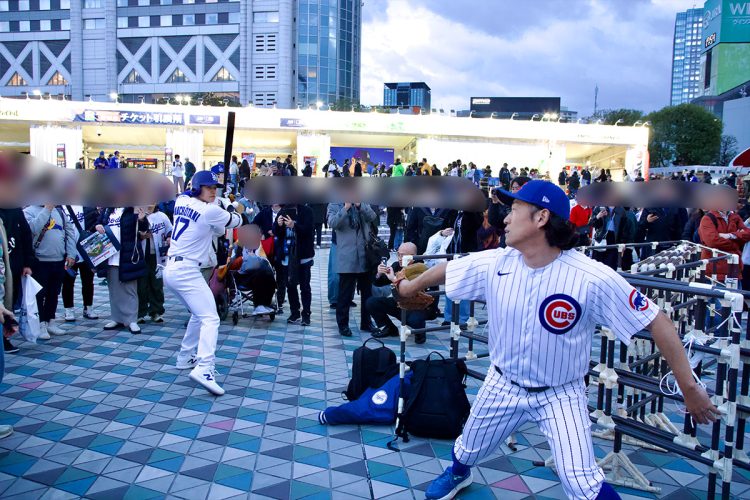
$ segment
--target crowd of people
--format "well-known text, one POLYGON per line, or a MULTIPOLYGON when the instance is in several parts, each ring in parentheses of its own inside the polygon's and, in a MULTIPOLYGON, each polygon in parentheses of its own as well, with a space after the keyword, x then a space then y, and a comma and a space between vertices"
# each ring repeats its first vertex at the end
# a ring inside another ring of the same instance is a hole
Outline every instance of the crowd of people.
MULTIPOLYGON (((143 207, 89 207, 44 205, 0 210, 0 316, 4 324, 4 353, 18 352, 11 340, 17 329, 13 312, 21 308, 23 276, 30 276, 42 286, 35 299, 41 324, 38 338, 43 341, 72 332, 60 327, 57 315, 59 295, 63 293, 63 322, 75 322, 80 318, 75 308, 75 282, 80 276, 83 319, 98 320, 93 301, 96 274, 107 289, 111 314, 101 328, 138 335, 144 322, 162 323, 165 315, 183 311, 166 311, 164 290, 170 290, 190 314, 175 367, 190 370, 189 378, 216 396, 224 394, 214 365, 219 323, 214 284, 230 278, 251 294, 254 314, 285 314, 288 325, 311 325, 311 276, 324 225, 331 230, 331 246, 328 257, 328 300, 341 337, 352 337, 351 309, 359 307, 359 332, 378 338, 399 336, 394 320, 400 321, 403 314, 393 293, 445 284, 459 303, 435 302, 423 310, 405 312, 406 325, 420 330, 430 321, 453 322, 456 307, 461 328, 468 322, 471 301, 483 297, 488 287, 482 287, 472 263, 487 264, 496 254, 482 251, 507 247, 532 255, 544 248, 544 262, 554 262, 558 273, 576 266, 556 258, 562 254, 585 265, 586 256, 564 253, 577 246, 590 246, 591 257, 612 269, 610 276, 625 293, 632 289, 614 270, 624 268, 655 251, 651 246, 621 254, 613 244, 642 242, 667 242, 686 239, 741 256, 750 265, 750 207, 743 201, 735 212, 688 210, 676 208, 590 207, 574 203, 576 190, 592 182, 611 182, 611 174, 604 170, 594 177, 588 168, 559 175, 558 182, 568 193, 541 179, 538 170, 502 166, 496 179, 490 166, 480 171, 473 163, 452 162, 442 171, 424 159, 416 164, 366 165, 347 160, 341 167, 333 159, 322 168, 327 177, 438 175, 463 176, 485 190, 487 207, 479 213, 433 207, 383 207, 362 203, 262 205, 244 196, 242 187, 254 176, 313 176, 313 166, 308 162, 299 173, 290 156, 252 165, 233 156, 228 169, 221 162, 208 170, 195 172, 176 155, 168 173, 175 183, 176 200, 143 207), (119 242, 115 253, 93 270, 79 254, 76 245, 82 235, 99 233, 119 242), (452 267, 427 261, 431 269, 404 287, 398 273, 412 266, 414 255, 473 254, 452 267), (389 230, 388 242, 378 246, 378 231, 383 215, 389 230), (517 210, 525 211, 522 219, 513 219, 517 210)), ((467 442, 480 434, 481 426, 470 418, 454 449, 453 465, 428 488, 428 499, 459 490, 471 482, 471 466, 495 448, 496 440, 482 441, 478 450, 467 442)), ((672 326, 638 310, 622 333, 623 337, 646 326, 652 329, 670 364, 680 367, 681 383, 690 380, 683 374, 687 361, 676 354, 682 348, 672 326)), ((591 492, 603 486, 594 463, 586 472, 591 482, 584 486, 572 484, 570 464, 561 463, 563 485, 568 493, 580 489, 591 492)), ((711 405, 702 392, 689 397, 688 409, 707 423, 711 405)), ((513 368, 492 358, 497 372, 488 382, 491 391, 504 384, 503 372, 513 368)), ((569 381, 540 377, 531 388, 540 391, 569 381)), ((117 151, 108 161, 101 153, 98 168, 122 168, 117 151)), ((620 299, 606 296, 594 298, 606 308, 623 306, 620 299)), ((715 272, 722 281, 729 271, 718 263, 715 272)), ((577 332, 590 338, 590 325, 582 325, 577 332)), ((415 344, 426 343, 426 333, 415 334, 415 344)), ((485 393, 476 404, 490 406, 485 393)), ((0 438, 13 430, 0 425, 0 438)), ((527 273, 529 269, 518 264, 517 273, 527 273)), ((538 411, 552 410, 538 401, 538 411)), ((495 407, 496 421, 505 409, 495 407)), ((750 288, 750 273, 741 285, 750 288)), ((694 175, 683 178, 694 183, 694 175)), ((582 359, 588 367, 588 353, 582 359)))

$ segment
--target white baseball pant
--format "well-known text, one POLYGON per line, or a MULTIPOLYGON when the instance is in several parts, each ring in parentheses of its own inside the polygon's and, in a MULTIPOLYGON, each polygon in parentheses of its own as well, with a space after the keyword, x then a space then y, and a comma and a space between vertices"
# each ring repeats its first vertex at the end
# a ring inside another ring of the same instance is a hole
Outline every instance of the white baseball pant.
POLYGON ((585 388, 582 381, 572 382, 537 393, 531 393, 513 384, 490 365, 489 372, 473 404, 462 434, 455 442, 454 453, 459 462, 468 466, 474 466, 483 458, 493 453, 506 438, 519 427, 530 420, 536 422, 548 441, 564 491, 569 498, 582 499, 595 499, 605 478, 602 470, 598 467, 593 449, 585 388))
POLYGON ((218 334, 218 330, 220 322, 216 308, 214 297, 196 262, 184 260, 179 262, 169 261, 164 271, 164 284, 172 291, 191 313, 190 319, 181 346, 180 357, 187 358, 197 351, 197 366, 208 366, 214 364, 218 334))

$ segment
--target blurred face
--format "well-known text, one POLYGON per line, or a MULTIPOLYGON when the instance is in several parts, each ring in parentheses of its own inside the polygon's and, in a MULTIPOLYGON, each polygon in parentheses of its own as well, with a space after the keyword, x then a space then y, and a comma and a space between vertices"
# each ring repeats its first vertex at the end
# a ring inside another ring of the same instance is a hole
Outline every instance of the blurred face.
POLYGON ((512 182, 510 188, 511 193, 516 193, 521 187, 518 183, 514 182, 512 182))
POLYGON ((274 204, 273 206, 272 204, 272 209, 275 213, 276 212, 280 211, 282 207, 278 204, 274 204))
POLYGON ((250 225, 244 226, 238 231, 238 239, 241 246, 249 250, 255 250, 260 247, 261 237, 261 232, 259 227, 254 225, 250 225))
POLYGON ((506 244, 511 247, 516 247, 538 237, 543 230, 541 228, 545 225, 549 218, 549 212, 545 209, 539 210, 532 205, 515 199, 509 214, 505 219, 506 244))
POLYGON ((201 193, 198 198, 202 201, 208 203, 212 203, 215 201, 217 192, 217 186, 201 186, 201 193))

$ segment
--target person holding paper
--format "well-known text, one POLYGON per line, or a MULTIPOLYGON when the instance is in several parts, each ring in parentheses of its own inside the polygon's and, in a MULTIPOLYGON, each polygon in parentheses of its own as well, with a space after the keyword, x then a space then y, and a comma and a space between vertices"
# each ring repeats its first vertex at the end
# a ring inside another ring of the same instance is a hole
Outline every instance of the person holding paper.
POLYGON ((140 234, 149 230, 149 224, 145 211, 140 209, 136 212, 132 206, 125 208, 110 208, 103 211, 95 230, 101 234, 107 234, 119 247, 119 251, 108 259, 106 272, 111 312, 111 320, 104 325, 104 330, 113 330, 123 328, 127 326, 132 334, 140 334, 141 330, 137 323, 138 301, 137 280, 146 274, 146 266, 143 249, 139 243, 141 239, 140 234))

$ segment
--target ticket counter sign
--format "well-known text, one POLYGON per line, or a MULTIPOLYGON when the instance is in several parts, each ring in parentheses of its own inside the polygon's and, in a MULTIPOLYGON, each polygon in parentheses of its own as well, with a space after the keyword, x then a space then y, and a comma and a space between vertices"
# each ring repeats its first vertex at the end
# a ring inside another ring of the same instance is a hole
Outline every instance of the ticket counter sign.
POLYGON ((76 115, 76 121, 90 122, 109 123, 143 124, 150 125, 184 125, 184 113, 169 113, 153 112, 131 111, 97 110, 85 110, 82 114, 76 115))

